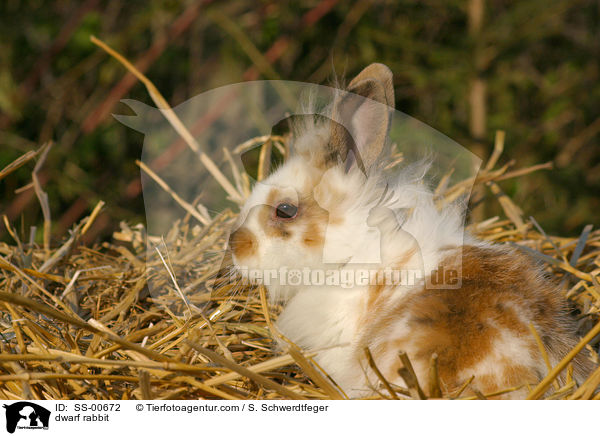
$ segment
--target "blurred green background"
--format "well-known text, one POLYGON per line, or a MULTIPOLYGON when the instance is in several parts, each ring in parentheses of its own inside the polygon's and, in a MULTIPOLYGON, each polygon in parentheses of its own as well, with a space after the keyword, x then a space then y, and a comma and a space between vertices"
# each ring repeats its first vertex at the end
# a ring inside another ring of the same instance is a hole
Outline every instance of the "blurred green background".
MULTIPOLYGON (((144 87, 119 64, 90 42, 90 35, 96 35, 128 58, 153 81, 172 106, 216 86, 254 79, 285 79, 329 84, 334 75, 351 77, 372 61, 384 62, 395 72, 396 108, 430 125, 486 159, 491 152, 496 129, 506 130, 506 148, 500 164, 515 158, 516 168, 551 161, 555 168, 501 183, 502 188, 549 233, 576 235, 586 223, 600 224, 600 3, 596 0, 448 0, 358 1, 314 0, 299 2, 233 0, 143 1, 92 0, 79 1, 5 0, 0 3, 0 169, 25 152, 53 139, 55 144, 39 176, 52 206, 53 238, 60 238, 101 199, 108 203, 88 237, 107 237, 123 219, 133 223, 143 221, 144 210, 138 182, 140 172, 134 161, 141 155, 143 136, 114 120, 110 113, 129 113, 118 100, 130 98, 153 104, 144 87)), ((0 182, 0 209, 18 230, 28 235, 30 225, 41 224, 41 211, 32 189, 18 189, 30 183, 32 163, 0 182)), ((493 199, 477 206, 480 217, 503 214, 493 199)))

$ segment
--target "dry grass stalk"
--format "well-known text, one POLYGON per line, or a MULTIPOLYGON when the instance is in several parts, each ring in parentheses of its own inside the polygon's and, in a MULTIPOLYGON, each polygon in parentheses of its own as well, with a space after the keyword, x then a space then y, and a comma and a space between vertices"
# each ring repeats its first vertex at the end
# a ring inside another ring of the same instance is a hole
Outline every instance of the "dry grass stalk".
POLYGON ((198 155, 202 163, 234 201, 241 202, 242 198, 239 193, 222 173, 217 166, 201 148, 193 136, 177 116, 168 103, 153 83, 131 63, 121 55, 105 43, 94 36, 90 36, 91 41, 116 59, 141 81, 146 87, 148 92, 153 100, 173 127, 185 141, 188 146, 198 155))
POLYGON ((6 177, 10 174, 18 169, 37 156, 45 149, 41 147, 37 150, 32 150, 25 153, 16 159, 1 170, 0 171, 0 180, 6 177))
MULTIPOLYGON (((541 338, 534 325, 530 322, 529 327, 535 339, 541 354, 543 358, 549 373, 552 369, 552 367, 545 347, 541 338)), ((554 380, 553 383, 556 390, 560 390, 560 387, 557 380, 554 380)))
POLYGON ((429 398, 442 398, 442 391, 440 385, 438 370, 438 355, 435 353, 433 353, 430 359, 430 366, 428 376, 428 386, 429 398))
POLYGON ((390 394, 391 398, 397 400, 399 399, 396 393, 390 384, 385 378, 377 366, 370 351, 368 347, 365 347, 364 350, 365 356, 370 367, 373 371, 379 380, 387 390, 390 394))
POLYGON ((136 164, 146 173, 164 190, 173 198, 175 202, 181 206, 185 211, 198 220, 202 224, 207 226, 210 222, 210 218, 201 215, 199 211, 192 205, 184 200, 176 193, 170 188, 166 182, 144 163, 136 159, 136 164))
POLYGON ((404 381, 413 399, 423 400, 427 398, 421 388, 418 380, 408 356, 405 351, 400 351, 398 355, 402 364, 398 369, 398 373, 404 381))
MULTIPOLYGON (((529 399, 539 399, 549 387, 549 386, 566 367, 575 356, 593 339, 600 334, 600 321, 595 327, 588 332, 580 341, 550 372, 534 389, 527 397, 529 399)), ((589 378, 587 382, 590 382, 589 378)))
POLYGON ((37 197, 40 204, 43 216, 44 217, 43 238, 44 248, 48 254, 50 248, 51 218, 50 208, 47 193, 43 191, 41 184, 38 177, 38 173, 44 163, 53 143, 50 142, 42 146, 41 156, 34 169, 32 175, 33 186, 37 197))

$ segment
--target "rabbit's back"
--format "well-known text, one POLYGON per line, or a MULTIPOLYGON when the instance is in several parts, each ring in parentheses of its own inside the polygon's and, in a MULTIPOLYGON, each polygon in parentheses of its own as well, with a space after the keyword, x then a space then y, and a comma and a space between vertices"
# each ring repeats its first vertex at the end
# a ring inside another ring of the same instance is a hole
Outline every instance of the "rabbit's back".
MULTIPOLYGON (((469 386, 487 394, 526 384, 536 385, 547 373, 547 364, 530 326, 534 327, 553 367, 575 344, 573 323, 568 316, 565 301, 554 282, 548 280, 529 256, 509 248, 487 245, 463 246, 444 259, 439 267, 458 271, 462 280, 461 287, 454 289, 424 289, 399 300, 395 306, 390 307, 381 301, 382 316, 374 317, 363 333, 363 345, 370 346, 375 359, 381 361, 385 375, 402 386, 397 371, 399 366, 398 351, 406 351, 420 379, 426 381, 432 355, 437 353, 440 379, 443 390, 450 395, 475 375, 469 386)), ((580 354, 573 362, 575 377, 582 379, 589 370, 587 359, 580 354)), ((523 389, 504 396, 513 397, 524 397, 523 389)), ((369 292, 381 292, 375 286, 369 292)))

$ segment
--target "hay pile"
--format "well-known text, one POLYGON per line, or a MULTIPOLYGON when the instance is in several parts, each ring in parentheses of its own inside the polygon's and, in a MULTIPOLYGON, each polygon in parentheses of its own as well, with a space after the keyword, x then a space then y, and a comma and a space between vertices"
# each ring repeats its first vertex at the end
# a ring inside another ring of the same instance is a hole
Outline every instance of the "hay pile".
MULTIPOLYGON (((276 330, 270 321, 282 308, 268 305, 264 288, 250 288, 218 274, 222 267, 221 255, 235 214, 228 209, 209 221, 198 210, 180 198, 149 168, 140 165, 187 213, 186 218, 173 224, 160 249, 146 258, 146 235, 144 227, 123 224, 110 242, 88 246, 79 243, 102 209, 102 203, 72 229, 68 238, 55 246, 50 245, 51 220, 48 199, 37 179, 37 173, 50 147, 27 153, 0 171, 0 180, 35 158, 39 158, 31 177, 44 217, 42 247, 33 241, 21 241, 4 216, 4 223, 14 242, 0 244, 0 399, 341 399, 346 396, 306 353, 291 344, 285 355, 272 352, 276 330), (149 296, 148 281, 160 292, 149 296)), ((469 225, 470 232, 491 242, 516 244, 546 264, 548 271, 561 280, 564 292, 578 318, 581 341, 538 386, 530 386, 529 398, 540 398, 552 387, 551 399, 599 398, 600 366, 597 353, 600 334, 600 231, 586 227, 579 238, 549 237, 533 219, 524 219, 521 210, 502 192, 498 182, 549 167, 545 164, 512 171, 513 162, 496 169, 505 137, 499 132, 492 156, 475 180, 469 179, 448 187, 449 178, 443 178, 435 194, 440 205, 461 196, 473 183, 483 191, 487 190, 497 198, 507 219, 496 217, 469 225), (584 346, 591 350, 598 366, 585 383, 578 387, 569 375, 569 362, 584 346), (555 377, 566 367, 568 376, 562 386, 555 377)), ((409 390, 391 386, 383 379, 376 398, 398 398, 398 393, 415 398, 433 397, 439 388, 433 359, 430 380, 416 380, 407 356, 399 353, 403 364, 402 373, 409 390)), ((152 83, 119 54, 94 37, 93 41, 122 63, 143 82, 157 106, 171 116, 169 120, 193 150, 198 151, 197 144, 152 83)), ((281 138, 256 138, 245 145, 262 144, 258 178, 264 171, 272 145, 281 147, 281 138)), ((244 195, 249 186, 234 186, 213 166, 214 176, 232 197, 244 195)), ((466 396, 468 381, 455 398, 495 398, 499 393, 487 392, 466 396)), ((200 155, 204 165, 212 172, 209 157, 200 155)), ((236 181, 248 181, 245 174, 234 174, 236 181)), ((400 153, 391 160, 396 164, 403 158, 400 153)))
MULTIPOLYGON (((293 346, 284 356, 272 353, 273 333, 270 317, 275 317, 281 308, 267 305, 264 289, 248 288, 217 274, 222 266, 220 255, 235 214, 228 209, 206 225, 199 225, 191 214, 175 224, 164 240, 164 250, 155 252, 146 262, 145 228, 140 225, 131 227, 123 222, 111 241, 88 247, 78 242, 90 227, 101 209, 100 203, 92 213, 73 228, 69 238, 50 248, 49 237, 45 237, 43 246, 21 240, 4 218, 15 244, 0 243, 0 368, 0 399, 35 399, 336 399, 345 397, 330 379, 316 367, 310 356, 293 346), (149 279, 161 292, 151 298, 146 284, 149 279)), ((494 169, 503 144, 500 136, 494 156, 474 183, 490 190, 499 200, 508 219, 496 217, 470 225, 469 230, 484 239, 500 243, 515 243, 544 262, 551 273, 562 280, 564 292, 577 314, 582 342, 538 387, 531 386, 530 398, 537 398, 553 387, 551 398, 600 398, 594 391, 600 384, 600 365, 583 385, 578 386, 569 377, 562 386, 554 378, 576 351, 586 346, 597 357, 600 304, 600 230, 585 229, 579 238, 565 238, 546 235, 533 219, 524 220, 519 208, 501 192, 497 181, 524 175, 541 167, 509 171, 510 165, 494 169)), ((423 398, 435 391, 436 379, 413 381, 409 371, 406 375, 407 383, 414 388, 406 392, 383 383, 376 398, 390 398, 398 392, 423 398)), ((473 180, 447 187, 440 186, 437 199, 442 203, 458 196, 473 180)), ((46 150, 26 155, 0 172, 0 179, 41 153, 41 163, 46 150)), ((40 188, 39 196, 43 209, 47 209, 47 200, 40 188)), ((490 399, 499 393, 481 393, 490 399)), ((478 398, 461 394, 458 398, 478 398)))

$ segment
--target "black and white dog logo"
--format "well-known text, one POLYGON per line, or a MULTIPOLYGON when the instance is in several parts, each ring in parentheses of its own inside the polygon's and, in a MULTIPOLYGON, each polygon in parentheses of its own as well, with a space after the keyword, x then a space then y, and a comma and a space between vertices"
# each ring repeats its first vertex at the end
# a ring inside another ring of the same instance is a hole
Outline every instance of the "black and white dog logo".
POLYGON ((17 428, 22 429, 48 429, 50 417, 50 411, 41 406, 31 402, 21 401, 8 405, 4 405, 6 416, 6 428, 9 433, 14 433, 17 428))

